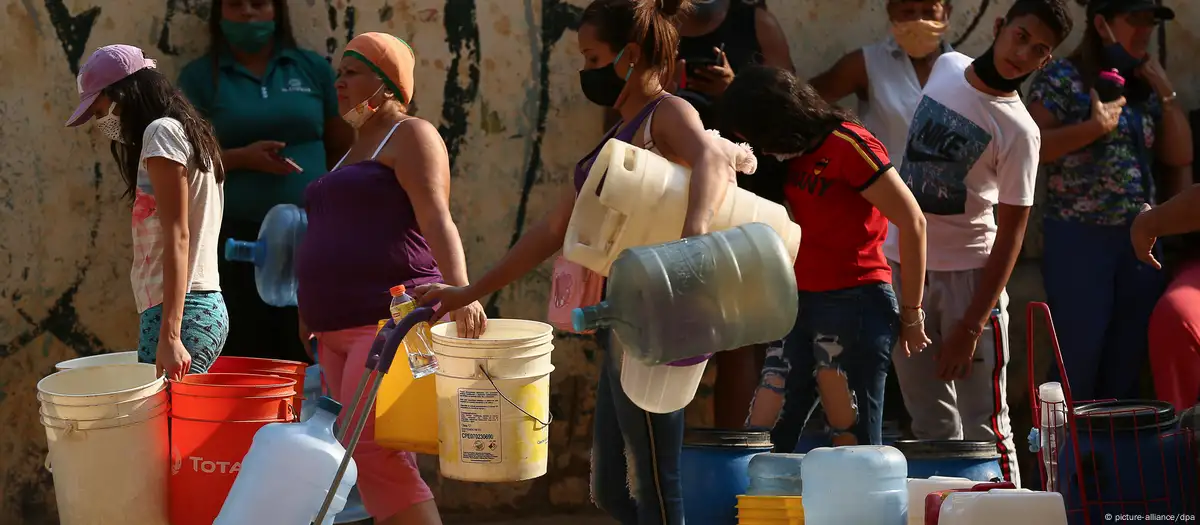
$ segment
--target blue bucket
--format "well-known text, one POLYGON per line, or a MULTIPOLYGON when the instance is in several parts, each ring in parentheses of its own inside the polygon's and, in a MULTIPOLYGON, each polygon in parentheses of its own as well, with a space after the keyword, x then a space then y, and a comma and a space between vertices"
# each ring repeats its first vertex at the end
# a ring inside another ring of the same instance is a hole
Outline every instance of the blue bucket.
POLYGON ((772 448, 769 432, 740 431, 712 429, 690 429, 685 433, 681 462, 684 515, 687 525, 735 525, 737 521, 736 514, 737 496, 746 494, 750 483, 748 469, 751 458, 762 453, 770 452, 772 448))
MULTIPOLYGON (((1067 508, 1072 511, 1082 508, 1079 485, 1082 480, 1088 503, 1090 523, 1105 523, 1104 514, 1153 514, 1170 515, 1195 514, 1197 507, 1197 489, 1194 451, 1189 448, 1190 433, 1178 430, 1178 419, 1172 404, 1160 401, 1128 400, 1087 403, 1076 407, 1075 414, 1081 470, 1076 467, 1074 441, 1066 438, 1058 463, 1058 478, 1067 508)), ((1070 512, 1072 525, 1085 524, 1082 512, 1070 512)))
POLYGON ((983 441, 945 440, 900 440, 893 445, 904 454, 908 462, 908 478, 928 478, 934 476, 957 477, 982 482, 989 482, 1003 479, 999 461, 1000 457, 995 443, 983 441))

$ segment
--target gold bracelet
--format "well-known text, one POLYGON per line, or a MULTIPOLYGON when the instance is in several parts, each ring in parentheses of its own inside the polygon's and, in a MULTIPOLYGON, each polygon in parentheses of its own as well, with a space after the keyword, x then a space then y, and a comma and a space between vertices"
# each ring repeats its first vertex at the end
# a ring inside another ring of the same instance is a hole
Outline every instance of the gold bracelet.
POLYGON ((910 327, 914 327, 923 324, 926 318, 926 314, 924 310, 918 307, 917 311, 918 313, 918 319, 910 323, 906 322, 901 319, 902 325, 907 328, 910 327))
POLYGON ((1173 102, 1177 99, 1177 92, 1172 91, 1170 95, 1165 96, 1161 97, 1160 103, 1164 105, 1169 104, 1173 102))

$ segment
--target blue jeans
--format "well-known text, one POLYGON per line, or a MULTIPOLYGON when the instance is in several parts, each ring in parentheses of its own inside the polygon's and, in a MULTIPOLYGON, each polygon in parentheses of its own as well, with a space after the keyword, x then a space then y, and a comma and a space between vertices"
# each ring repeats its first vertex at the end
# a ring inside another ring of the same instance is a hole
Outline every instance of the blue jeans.
POLYGON ((785 356, 790 365, 786 383, 785 401, 779 420, 770 433, 776 452, 788 453, 793 451, 802 432, 805 420, 817 396, 815 373, 821 366, 835 366, 845 373, 850 390, 856 401, 858 416, 850 430, 861 444, 882 445, 882 419, 886 378, 899 327, 898 301, 891 285, 879 283, 826 292, 798 292, 799 307, 796 324, 784 343, 785 356))
MULTIPOLYGON (((181 342, 192 358, 191 365, 188 373, 205 373, 221 353, 229 333, 229 318, 225 303, 221 292, 191 292, 185 295, 181 329, 181 342)), ((162 321, 162 303, 144 311, 140 317, 140 334, 138 352, 139 362, 152 364, 156 362, 157 348, 162 321)))
POLYGON ((682 525, 684 521, 680 460, 685 423, 683 410, 665 414, 645 412, 627 397, 620 384, 620 353, 612 349, 607 331, 600 331, 596 339, 606 350, 597 388, 594 421, 594 440, 592 452, 592 497, 595 504, 623 525, 682 525))
MULTIPOLYGON (((1132 246, 1129 228, 1124 226, 1104 226, 1045 219, 1044 226, 1043 280, 1073 397, 1077 400, 1110 399, 1135 399, 1139 397, 1141 373, 1148 351, 1148 329, 1150 316, 1165 287, 1164 273, 1136 259, 1132 246)), ((1057 365, 1051 365, 1050 381, 1060 381, 1057 365)))

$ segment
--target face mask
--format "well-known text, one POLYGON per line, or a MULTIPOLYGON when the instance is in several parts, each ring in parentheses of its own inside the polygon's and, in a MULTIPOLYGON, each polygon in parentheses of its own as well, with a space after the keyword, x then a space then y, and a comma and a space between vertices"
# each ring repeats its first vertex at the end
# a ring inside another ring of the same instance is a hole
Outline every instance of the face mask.
POLYGON ((355 129, 359 128, 371 117, 378 111, 378 107, 372 108, 369 103, 370 99, 377 95, 383 90, 384 86, 382 84, 375 92, 343 115, 343 119, 355 129))
POLYGON ((790 153, 786 154, 776 153, 768 153, 766 154, 774 158, 780 162, 786 162, 795 158, 802 156, 805 152, 800 152, 796 153, 790 153))
POLYGON ((973 68, 975 73, 983 83, 990 88, 1005 93, 1009 93, 1017 91, 1021 85, 1032 73, 1031 72, 1017 78, 1011 79, 1006 78, 1000 74, 995 65, 994 46, 973 61, 973 68))
POLYGON ((275 21, 237 22, 221 19, 220 24, 223 34, 228 43, 235 49, 243 52, 252 53, 259 51, 275 36, 275 21))
POLYGON ((115 102, 110 105, 107 115, 106 115, 95 120, 96 127, 109 139, 118 142, 123 142, 119 118, 115 115, 114 110, 116 106, 115 102))
POLYGON ((1128 75, 1134 72, 1135 69, 1143 64, 1149 59, 1148 55, 1140 59, 1133 56, 1118 41, 1104 46, 1105 68, 1116 69, 1123 74, 1128 75))
POLYGON ((904 22, 894 23, 891 27, 891 32, 898 45, 912 58, 924 58, 936 51, 941 43, 943 34, 947 31, 947 23, 924 20, 913 20, 904 22))
POLYGON ((623 78, 616 73, 615 65, 620 59, 624 51, 623 49, 608 66, 591 69, 586 69, 579 71, 581 88, 586 98, 595 104, 606 107, 614 107, 624 89, 633 69, 632 63, 623 78))

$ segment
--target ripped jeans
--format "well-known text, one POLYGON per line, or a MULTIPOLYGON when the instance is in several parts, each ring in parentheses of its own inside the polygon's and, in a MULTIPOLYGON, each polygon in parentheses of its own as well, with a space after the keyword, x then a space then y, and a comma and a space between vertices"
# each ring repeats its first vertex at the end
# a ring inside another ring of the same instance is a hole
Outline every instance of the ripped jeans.
POLYGON ((850 421, 836 425, 831 414, 829 430, 836 437, 840 434, 853 434, 859 444, 882 445, 882 420, 886 377, 899 327, 898 301, 890 284, 876 283, 850 288, 825 292, 798 292, 799 307, 796 324, 784 342, 784 355, 790 366, 782 412, 771 433, 776 452, 788 453, 794 450, 808 416, 818 395, 818 374, 844 376, 837 389, 821 399, 827 415, 840 411, 830 403, 848 403, 854 407, 850 421))

